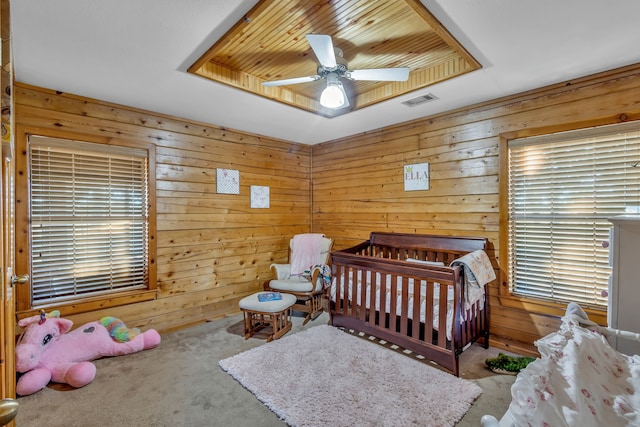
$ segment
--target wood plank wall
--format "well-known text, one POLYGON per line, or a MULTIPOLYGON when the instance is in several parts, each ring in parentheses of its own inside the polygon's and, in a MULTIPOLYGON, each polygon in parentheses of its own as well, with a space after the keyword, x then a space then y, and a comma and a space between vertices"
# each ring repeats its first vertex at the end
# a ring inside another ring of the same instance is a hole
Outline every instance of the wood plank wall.
MULTIPOLYGON (((154 142, 157 147, 158 255, 159 296, 157 300, 74 316, 76 324, 107 314, 118 316, 136 326, 165 330, 237 312, 237 299, 260 288, 270 276, 269 263, 286 261, 289 236, 306 231, 322 232, 336 239, 335 248, 344 248, 367 238, 371 231, 387 231, 487 236, 493 248, 489 252, 496 268, 500 272, 502 218, 499 187, 500 153, 507 138, 640 119, 640 66, 632 66, 456 111, 310 147, 237 132, 20 84, 15 86, 16 124, 154 142), (430 162, 431 189, 427 191, 403 192, 403 164, 430 162), (215 170, 218 166, 241 170, 241 196, 216 195, 215 170), (249 209, 249 185, 268 185, 271 189, 271 209, 263 211, 249 209)), ((502 305, 497 282, 490 288, 493 342, 515 350, 531 351, 530 343, 558 327, 556 317, 502 305)))
MULTIPOLYGON (((500 190, 499 186, 500 154, 508 138, 640 119, 640 66, 632 66, 499 100, 474 107, 313 146, 313 229, 336 239, 335 248, 340 249, 366 239, 371 231, 382 231, 486 236, 493 246, 490 255, 499 273, 502 246, 500 241, 505 222, 500 212, 500 190), (430 190, 404 192, 403 164, 430 163, 430 190)), ((533 313, 523 308, 508 308, 500 303, 497 280, 491 286, 491 331, 502 346, 529 351, 534 340, 557 328, 557 317, 533 313), (528 344, 519 348, 519 341, 528 344)))
POLYGON ((156 300, 86 313, 70 317, 77 325, 108 315, 120 317, 131 326, 148 327, 166 330, 238 312, 237 301, 244 296, 262 289, 263 283, 271 278, 270 263, 287 261, 289 239, 293 234, 310 231, 311 218, 310 191, 311 150, 309 146, 291 143, 183 120, 44 89, 18 84, 15 88, 15 124, 38 129, 51 130, 154 143, 156 147, 156 173, 158 296, 156 300), (216 167, 240 170, 240 195, 216 194, 216 167), (250 185, 270 186, 270 209, 250 209, 250 185))

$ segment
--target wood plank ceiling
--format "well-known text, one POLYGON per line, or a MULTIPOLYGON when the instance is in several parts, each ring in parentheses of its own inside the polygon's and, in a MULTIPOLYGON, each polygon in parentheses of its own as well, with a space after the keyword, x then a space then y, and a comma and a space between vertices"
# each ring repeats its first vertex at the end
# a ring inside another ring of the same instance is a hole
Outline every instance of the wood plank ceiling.
POLYGON ((283 103, 331 117, 371 105, 463 74, 481 68, 480 64, 468 53, 418 0, 375 1, 364 0, 262 0, 237 23, 188 69, 190 73, 257 94, 283 103), (261 86, 261 82, 315 75, 318 62, 305 37, 306 33, 331 35, 334 46, 341 49, 350 70, 397 67, 410 67, 409 81, 402 82, 353 81, 343 78, 343 84, 351 105, 347 108, 332 110, 322 107, 319 102, 320 93, 326 85, 325 79, 293 85, 272 87, 261 86))

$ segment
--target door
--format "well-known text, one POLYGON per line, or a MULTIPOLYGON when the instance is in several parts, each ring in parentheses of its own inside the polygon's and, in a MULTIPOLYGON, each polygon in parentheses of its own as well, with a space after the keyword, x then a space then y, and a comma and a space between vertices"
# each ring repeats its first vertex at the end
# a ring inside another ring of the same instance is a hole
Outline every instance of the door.
MULTIPOLYGON (((15 312, 13 267, 14 252, 13 247, 14 236, 13 199, 13 145, 5 139, 3 134, 2 143, 2 172, 0 176, 0 210, 2 214, 0 222, 0 268, 1 274, 0 281, 2 285, 0 289, 0 330, 2 334, 0 349, 0 398, 0 425, 14 425, 10 421, 17 411, 16 392, 15 343, 15 325, 16 319, 15 312)), ((10 128, 2 122, 2 130, 8 132, 10 128)))
POLYGON ((14 401, 16 380, 15 367, 15 312, 13 267, 14 263, 14 220, 13 197, 14 193, 13 176, 13 145, 10 140, 10 127, 3 121, 2 126, 3 135, 2 140, 2 161, 0 177, 0 212, 2 213, 0 223, 0 247, 1 275, 0 280, 1 284, 0 291, 0 329, 1 333, 0 360, 0 375, 1 379, 0 390, 0 425, 14 425, 10 420, 17 411, 17 402, 14 401))
POLYGON ((0 34, 2 41, 0 45, 0 101, 1 125, 0 195, 0 426, 5 425, 14 426, 15 422, 14 418, 18 410, 18 403, 15 399, 16 374, 15 369, 15 308, 13 276, 15 238, 14 191, 14 163, 13 126, 12 79, 10 27, 10 0, 0 0, 0 34))

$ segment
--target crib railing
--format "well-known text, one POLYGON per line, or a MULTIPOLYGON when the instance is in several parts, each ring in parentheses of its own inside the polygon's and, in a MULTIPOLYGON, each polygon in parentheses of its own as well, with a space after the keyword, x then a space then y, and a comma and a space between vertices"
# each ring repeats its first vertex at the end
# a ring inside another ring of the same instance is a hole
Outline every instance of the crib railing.
POLYGON ((460 267, 433 267, 428 269, 407 262, 345 253, 333 253, 332 258, 333 285, 331 289, 330 308, 331 323, 335 326, 349 328, 364 332, 396 344, 424 356, 458 375, 458 356, 462 350, 458 345, 462 340, 463 329, 460 324, 461 306, 460 267), (446 320, 451 307, 450 321, 446 320))

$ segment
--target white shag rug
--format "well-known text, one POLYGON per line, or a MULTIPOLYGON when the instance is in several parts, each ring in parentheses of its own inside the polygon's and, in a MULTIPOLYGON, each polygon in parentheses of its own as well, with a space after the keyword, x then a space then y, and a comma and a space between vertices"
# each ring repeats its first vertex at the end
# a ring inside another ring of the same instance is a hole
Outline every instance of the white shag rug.
POLYGON ((299 427, 338 426, 454 426, 466 413, 475 399, 482 393, 482 389, 472 382, 459 378, 389 349, 354 336, 330 325, 320 325, 276 340, 220 361, 218 365, 232 376, 289 425, 299 427))

